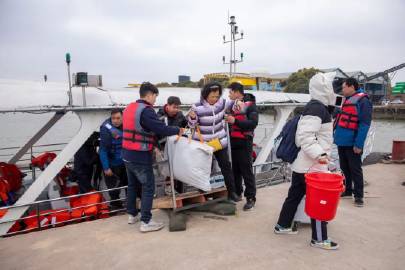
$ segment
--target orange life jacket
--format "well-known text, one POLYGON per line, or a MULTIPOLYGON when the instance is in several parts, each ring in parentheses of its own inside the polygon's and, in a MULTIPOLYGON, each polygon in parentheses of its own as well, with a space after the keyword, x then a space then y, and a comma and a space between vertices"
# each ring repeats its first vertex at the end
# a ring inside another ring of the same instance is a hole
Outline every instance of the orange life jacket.
POLYGON ((127 150, 142 151, 151 151, 155 145, 156 139, 154 134, 146 131, 142 128, 141 123, 141 115, 143 110, 148 107, 151 107, 151 105, 139 102, 134 102, 127 106, 123 113, 123 148, 127 150))
POLYGON ((22 184, 23 173, 21 172, 15 164, 9 164, 4 162, 0 162, 0 178, 2 178, 7 181, 9 185, 10 191, 17 191, 21 188, 22 184))
POLYGON ((348 129, 356 130, 358 129, 359 119, 357 107, 357 103, 363 98, 369 96, 365 93, 361 92, 360 93, 356 93, 350 97, 346 99, 342 106, 341 110, 336 117, 335 126, 336 128, 336 125, 340 127, 348 129))

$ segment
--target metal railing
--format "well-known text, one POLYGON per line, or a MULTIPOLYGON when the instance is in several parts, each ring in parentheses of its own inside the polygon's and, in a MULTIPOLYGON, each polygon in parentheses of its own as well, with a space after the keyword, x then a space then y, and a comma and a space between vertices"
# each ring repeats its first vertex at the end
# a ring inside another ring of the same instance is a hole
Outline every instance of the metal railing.
MULTIPOLYGON (((29 214, 20 218, 8 220, 4 221, 0 218, 0 224, 17 222, 24 227, 26 220, 35 219, 36 223, 36 227, 24 228, 20 230, 12 232, 8 232, 5 236, 11 236, 49 228, 59 227, 63 225, 90 219, 98 219, 98 216, 92 215, 84 215, 80 217, 76 217, 65 220, 54 222, 49 222, 49 224, 43 224, 41 217, 46 217, 54 214, 68 212, 70 213, 75 210, 96 206, 105 205, 120 201, 124 206, 127 201, 127 197, 111 200, 104 200, 98 203, 95 203, 62 209, 55 210, 49 209, 50 212, 41 213, 41 205, 48 205, 52 202, 59 201, 64 201, 89 195, 96 194, 100 194, 105 199, 104 193, 118 190, 122 191, 127 189, 127 186, 119 187, 86 193, 51 199, 43 200, 25 204, 17 204, 0 208, 0 211, 7 211, 10 209, 25 207, 29 206, 28 213, 34 211, 35 214, 29 214)), ((282 162, 275 162, 271 161, 263 164, 253 166, 254 173, 256 177, 257 188, 261 188, 289 181, 288 168, 286 164, 282 162), (256 173, 256 168, 260 166, 265 167, 265 171, 260 173, 256 173)), ((111 210, 110 206, 105 214, 112 215, 117 214, 126 210, 125 208, 111 210)), ((155 185, 165 185, 167 181, 156 181, 155 185)))
MULTIPOLYGON (((4 236, 11 236, 15 235, 39 230, 44 229, 51 227, 59 227, 56 225, 62 225, 84 220, 91 218, 97 218, 97 216, 91 215, 83 215, 77 218, 71 218, 68 220, 58 222, 54 222, 47 224, 42 224, 41 217, 46 217, 52 214, 62 213, 67 212, 71 213, 72 211, 84 208, 95 206, 104 205, 119 201, 126 202, 126 197, 113 200, 106 200, 96 203, 89 204, 83 205, 76 207, 71 207, 64 209, 60 209, 56 210, 48 209, 52 212, 46 213, 41 213, 40 209, 41 204, 48 204, 51 202, 60 201, 64 201, 69 200, 73 198, 78 198, 89 195, 96 194, 101 194, 112 191, 119 190, 126 190, 128 186, 124 186, 115 188, 98 191, 89 192, 84 194, 80 194, 57 198, 37 201, 35 202, 25 204, 13 205, 0 208, 0 211, 7 211, 14 208, 29 207, 29 211, 35 211, 35 214, 22 217, 17 219, 13 219, 4 221, 0 218, 0 224, 10 223, 14 223, 24 221, 28 219, 36 219, 37 226, 33 228, 24 229, 13 232, 9 232, 4 236)), ((106 214, 113 214, 121 212, 125 210, 124 208, 112 210, 110 208, 106 214)))

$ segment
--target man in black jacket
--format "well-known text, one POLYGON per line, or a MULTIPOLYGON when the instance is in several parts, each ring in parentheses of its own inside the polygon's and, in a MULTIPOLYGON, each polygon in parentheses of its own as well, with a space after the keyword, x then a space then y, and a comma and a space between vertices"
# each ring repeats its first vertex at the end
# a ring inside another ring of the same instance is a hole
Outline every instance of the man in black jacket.
POLYGON ((180 101, 179 97, 175 96, 170 96, 167 101, 167 104, 157 112, 158 118, 163 121, 164 121, 166 125, 171 126, 176 126, 181 128, 185 128, 187 126, 188 122, 184 115, 183 114, 180 110, 181 101, 180 101))
POLYGON ((232 155, 232 165, 237 195, 241 196, 243 191, 242 180, 243 177, 245 187, 244 195, 247 201, 243 208, 246 211, 250 210, 254 207, 256 200, 256 182, 252 167, 253 159, 252 161, 253 144, 254 130, 258 123, 258 113, 254 95, 244 93, 243 85, 235 82, 229 85, 229 97, 233 102, 230 114, 225 117, 231 127, 230 131, 232 155))
POLYGON ((99 157, 96 149, 99 143, 99 132, 94 132, 80 148, 74 155, 74 164, 73 177, 75 177, 78 183, 79 187, 80 193, 85 193, 93 191, 95 188, 92 184, 92 180, 96 181, 100 177, 101 172, 99 164, 99 157))
MULTIPOLYGON (((167 104, 157 112, 158 118, 162 121, 167 125, 181 128, 185 128, 188 124, 187 120, 180 109, 181 102, 179 97, 175 96, 170 96, 167 101, 167 104)), ((175 180, 174 184, 175 190, 179 193, 183 193, 184 187, 183 182, 175 180)), ((159 137, 159 150, 164 150, 165 143, 166 141, 166 137, 159 137)))

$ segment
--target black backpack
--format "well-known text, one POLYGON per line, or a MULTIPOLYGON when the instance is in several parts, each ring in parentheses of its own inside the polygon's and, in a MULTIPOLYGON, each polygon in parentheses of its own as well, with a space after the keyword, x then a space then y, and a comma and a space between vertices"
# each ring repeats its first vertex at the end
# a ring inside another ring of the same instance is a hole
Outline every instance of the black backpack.
POLYGON ((295 116, 287 122, 284 126, 282 130, 275 140, 276 141, 275 145, 279 144, 276 151, 276 157, 280 159, 285 162, 292 164, 297 157, 301 147, 297 147, 295 143, 295 137, 298 123, 300 119, 301 114, 295 116))

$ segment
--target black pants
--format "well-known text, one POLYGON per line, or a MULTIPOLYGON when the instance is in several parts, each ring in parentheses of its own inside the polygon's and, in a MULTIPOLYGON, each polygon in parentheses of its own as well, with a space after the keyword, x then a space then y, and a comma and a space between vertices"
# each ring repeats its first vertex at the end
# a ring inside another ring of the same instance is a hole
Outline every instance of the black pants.
MULTIPOLYGON (((285 228, 291 228, 292 224, 297 208, 302 199, 306 193, 306 187, 305 178, 304 174, 300 173, 293 172, 291 185, 289 189, 287 198, 285 200, 281 210, 279 218, 277 224, 285 228)), ((312 231, 312 239, 319 241, 327 239, 327 222, 311 219, 312 231), (321 236, 321 239, 318 237, 321 236)))
POLYGON ((228 193, 235 192, 235 184, 234 177, 230 160, 229 161, 228 150, 227 148, 214 152, 215 159, 216 159, 221 170, 221 172, 224 177, 225 184, 228 191, 228 193))
MULTIPOLYGON (((120 165, 122 166, 112 166, 111 169, 114 175, 110 176, 104 175, 105 179, 105 182, 108 189, 116 188, 120 187, 125 186, 128 184, 127 174, 125 165, 120 165)), ((118 200, 120 195, 121 190, 112 190, 114 191, 109 191, 109 193, 111 200, 118 200)), ((110 205, 116 205, 118 206, 122 205, 121 201, 115 201, 110 203, 112 204, 110 205)))
POLYGON ((242 177, 245 185, 245 189, 244 196, 248 199, 256 199, 256 183, 252 165, 253 161, 252 158, 253 146, 253 142, 250 138, 246 140, 243 140, 243 144, 238 144, 238 148, 232 148, 232 166, 235 182, 235 190, 236 194, 240 196, 243 192, 242 177))
POLYGON ((353 193, 355 198, 364 198, 364 187, 363 174, 362 167, 361 154, 354 153, 352 146, 338 146, 338 150, 340 166, 344 174, 345 178, 346 193, 353 193))
POLYGON ((94 190, 95 189, 92 184, 93 172, 93 167, 91 166, 89 166, 85 168, 76 169, 74 172, 76 178, 79 186, 79 190, 81 194, 87 193, 94 190))

